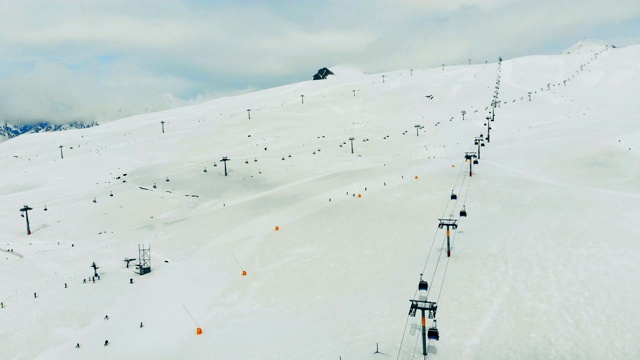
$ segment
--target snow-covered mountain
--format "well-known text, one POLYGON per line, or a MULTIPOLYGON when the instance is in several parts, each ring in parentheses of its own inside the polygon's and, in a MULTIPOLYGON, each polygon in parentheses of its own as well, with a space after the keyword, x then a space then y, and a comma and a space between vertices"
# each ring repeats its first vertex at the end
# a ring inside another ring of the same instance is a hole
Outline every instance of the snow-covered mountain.
POLYGON ((52 123, 44 121, 26 124, 17 125, 7 121, 0 125, 0 142, 10 139, 23 134, 45 132, 69 130, 70 129, 79 129, 86 128, 98 125, 96 122, 92 123, 72 122, 60 124, 52 123))
POLYGON ((603 45, 595 51, 508 59, 500 63, 393 71, 379 75, 331 68, 335 75, 321 81, 309 81, 153 114, 141 115, 82 130, 24 135, 0 144, 0 298, 0 354, 8 359, 411 359, 422 358, 420 311, 409 317, 410 300, 435 301, 440 341, 429 340, 429 359, 640 359, 640 317, 636 301, 640 296, 640 226, 636 226, 640 200, 640 104, 636 100, 640 78, 640 45, 614 49, 603 45), (139 257, 138 245, 150 247, 151 273, 140 276, 124 260, 139 257), (440 219, 456 220, 448 240, 440 219), (33 209, 28 212, 32 234, 27 236, 26 219, 20 216, 26 204, 33 209), (429 284, 429 291, 417 291, 420 273, 429 284), (93 282, 93 261, 100 277, 93 282))

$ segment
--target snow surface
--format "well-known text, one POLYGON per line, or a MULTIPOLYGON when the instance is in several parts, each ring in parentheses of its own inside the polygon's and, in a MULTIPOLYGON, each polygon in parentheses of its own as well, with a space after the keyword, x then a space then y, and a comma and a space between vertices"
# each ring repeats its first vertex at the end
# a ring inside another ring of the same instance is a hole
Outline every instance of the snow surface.
POLYGON ((499 98, 490 137, 470 178, 463 153, 477 150, 472 140, 483 133, 498 74, 498 63, 369 74, 350 70, 321 81, 308 81, 178 109, 128 118, 88 129, 23 136, 0 143, 0 250, 0 275, 0 359, 332 359, 421 358, 420 317, 408 317, 409 299, 425 297, 416 290, 420 272, 432 285, 427 299, 438 302, 437 318, 441 339, 429 343, 429 359, 640 359, 639 265, 640 139, 638 88, 640 81, 640 46, 600 49, 553 56, 532 56, 502 62, 499 98), (138 243, 151 247, 152 272, 142 277, 124 266, 124 257, 138 258, 138 243), (446 258, 445 231, 438 229, 438 219, 451 217, 460 221, 453 235, 452 257, 446 258), (101 280, 83 284, 95 260, 101 280), (30 205, 31 236, 18 209, 30 205), (225 178, 221 156, 230 157, 225 178), (469 217, 457 216, 464 203, 469 217), (451 189, 460 196, 450 202, 451 189), (351 155, 349 137, 355 138, 351 155))

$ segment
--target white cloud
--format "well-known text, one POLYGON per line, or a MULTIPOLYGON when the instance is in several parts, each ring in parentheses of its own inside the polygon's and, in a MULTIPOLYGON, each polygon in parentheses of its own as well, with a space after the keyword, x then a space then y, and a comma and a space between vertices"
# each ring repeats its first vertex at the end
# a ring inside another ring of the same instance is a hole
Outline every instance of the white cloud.
POLYGON ((60 121, 78 119, 105 121, 149 110, 157 110, 248 88, 260 88, 309 79, 318 67, 349 63, 369 72, 460 63, 470 58, 474 61, 494 61, 499 56, 508 57, 555 50, 560 46, 567 47, 584 37, 592 37, 607 41, 639 42, 640 1, 611 1, 590 0, 582 1, 431 0, 323 1, 274 2, 253 4, 241 2, 207 2, 170 0, 159 2, 115 0, 94 2, 52 0, 20 1, 0 2, 0 120, 56 119, 60 121), (173 94, 177 100, 171 105, 165 94, 173 94))

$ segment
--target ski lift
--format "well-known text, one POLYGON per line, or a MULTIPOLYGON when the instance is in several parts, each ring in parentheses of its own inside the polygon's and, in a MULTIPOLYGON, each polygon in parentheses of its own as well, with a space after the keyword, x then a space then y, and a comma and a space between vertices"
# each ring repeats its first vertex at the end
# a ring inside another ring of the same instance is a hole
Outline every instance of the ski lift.
POLYGON ((419 285, 418 287, 420 291, 427 291, 428 289, 428 283, 425 279, 424 281, 422 277, 423 274, 420 274, 420 278, 419 285))
POLYGON ((153 188, 157 188, 156 182, 155 184, 154 182, 153 188))
POLYGON ((451 195, 451 200, 457 200, 457 196, 453 191, 453 189, 451 195))
POLYGON ((111 190, 110 192, 110 197, 113 197, 114 196, 111 190))
POLYGON ((486 146, 485 145, 485 143, 483 142, 479 145, 482 147, 486 146))
POLYGON ((478 164, 478 160, 476 159, 474 159, 473 162, 473 164, 477 165, 478 164))
POLYGON ((95 197, 94 196, 93 203, 97 203, 97 201, 95 197))
POLYGON ((48 211, 46 204, 44 207, 44 211, 48 211))
POLYGON ((217 163, 214 162, 214 165, 212 166, 217 167, 217 163))
POLYGON ((207 171, 206 166, 203 171, 204 172, 206 173, 207 171))
POLYGON ((249 163, 247 158, 245 161, 245 164, 248 164, 249 163))
POLYGON ((170 181, 168 177, 167 177, 165 181, 168 182, 170 181))
POLYGON ((460 217, 467 217, 467 213, 464 204, 463 207, 460 212, 460 217))
POLYGON ((427 335, 428 339, 438 341, 439 339, 439 332, 437 328, 436 320, 433 321, 433 326, 428 329, 427 335))

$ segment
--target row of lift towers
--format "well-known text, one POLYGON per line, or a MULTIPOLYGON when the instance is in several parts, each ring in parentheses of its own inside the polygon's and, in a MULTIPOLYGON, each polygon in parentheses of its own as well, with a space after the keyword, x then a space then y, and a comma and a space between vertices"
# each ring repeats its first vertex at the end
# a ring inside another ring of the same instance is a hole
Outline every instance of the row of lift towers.
MULTIPOLYGON (((429 286, 427 281, 423 279, 423 274, 420 274, 418 289, 425 294, 424 298, 416 299, 410 299, 410 305, 409 316, 414 317, 419 309, 421 313, 421 326, 423 353, 424 360, 427 356, 427 339, 432 340, 439 340, 439 332, 436 321, 437 302, 427 300, 426 296, 429 286), (427 329, 426 322, 427 317, 433 320, 433 325, 427 329)), ((485 125, 487 128, 487 134, 485 138, 481 133, 479 137, 474 138, 474 143, 477 147, 477 152, 465 152, 464 158, 469 164, 469 176, 473 177, 473 165, 478 165, 481 154, 481 147, 485 147, 485 140, 490 143, 490 138, 491 122, 495 121, 495 107, 501 103, 497 100, 500 81, 500 73, 498 73, 494 98, 491 104, 491 116, 487 116, 485 125)), ((438 229, 446 228, 447 248, 447 257, 451 257, 450 234, 450 229, 457 229, 458 225, 456 219, 446 218, 448 219, 439 219, 438 229)), ((460 217, 466 217, 467 213, 464 204, 459 213, 460 217)), ((450 198, 452 200, 457 200, 457 195, 452 191, 450 198)), ((502 58, 498 64, 500 70, 502 58)))
MULTIPOLYGON (((421 310, 421 321, 422 335, 423 355, 425 359, 427 355, 427 339, 432 340, 439 340, 439 332, 436 320, 437 302, 426 300, 426 295, 424 299, 410 299, 411 304, 408 316, 415 317, 418 310, 421 310), (426 324, 426 317, 433 320, 433 325, 427 329, 426 324)), ((480 157, 480 148, 484 146, 484 138, 481 136, 474 139, 474 144, 478 146, 478 152, 465 152, 465 161, 469 163, 469 176, 473 176, 473 164, 477 165, 480 157)), ((450 243, 451 233, 451 229, 457 229, 458 225, 456 219, 447 218, 445 219, 439 219, 438 229, 446 228, 447 250, 447 257, 451 257, 451 247, 450 243)), ((427 281, 422 278, 423 274, 420 274, 420 278, 418 286, 419 291, 427 292, 429 286, 427 281)), ((467 217, 467 212, 464 206, 459 213, 460 217, 467 217)), ((452 191, 450 198, 452 200, 458 200, 457 194, 452 191)))

